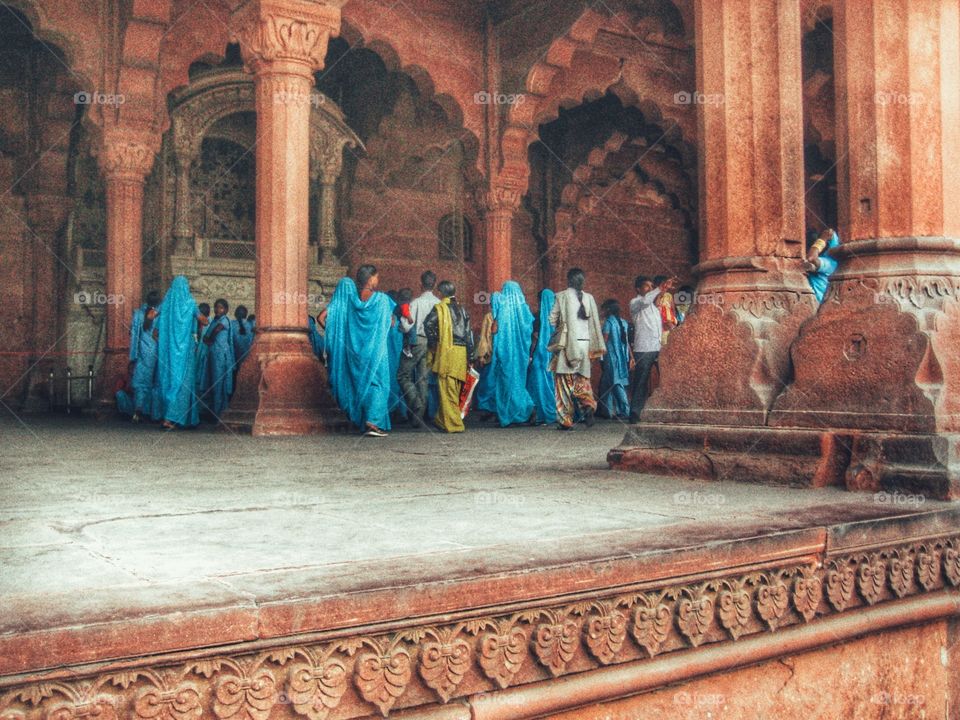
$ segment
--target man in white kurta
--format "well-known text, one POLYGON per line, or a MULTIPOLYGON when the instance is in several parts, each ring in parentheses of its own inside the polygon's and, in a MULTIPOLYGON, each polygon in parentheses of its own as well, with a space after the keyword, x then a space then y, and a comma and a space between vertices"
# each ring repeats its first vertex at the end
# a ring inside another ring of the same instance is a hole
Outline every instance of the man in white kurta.
POLYGON ((554 354, 550 368, 554 374, 558 430, 572 430, 576 408, 579 404, 586 426, 592 426, 597 405, 590 380, 592 361, 606 352, 597 304, 592 295, 584 291, 585 275, 578 267, 567 272, 568 288, 557 294, 555 303, 550 315, 550 322, 557 330, 549 348, 554 354))

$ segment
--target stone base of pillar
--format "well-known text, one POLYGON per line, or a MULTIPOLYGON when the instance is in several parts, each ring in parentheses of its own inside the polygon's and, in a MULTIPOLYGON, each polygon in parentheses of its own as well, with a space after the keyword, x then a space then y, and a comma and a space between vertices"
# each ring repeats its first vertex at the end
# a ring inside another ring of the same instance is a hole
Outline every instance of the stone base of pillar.
POLYGON ((661 384, 643 409, 642 420, 660 423, 700 423, 724 425, 765 426, 769 409, 789 378, 789 349, 802 323, 816 312, 815 301, 805 277, 799 270, 799 262, 776 258, 746 257, 705 263, 697 268, 703 276, 696 298, 696 307, 682 326, 672 332, 660 355, 661 384))
POLYGON ((613 469, 690 477, 711 481, 740 481, 795 487, 843 486, 850 490, 884 493, 878 501, 896 503, 900 494, 905 494, 903 501, 928 499, 951 500, 960 499, 960 435, 904 434, 817 429, 680 425, 644 423, 629 429, 622 444, 608 452, 607 461, 613 469))
POLYGON ((226 428, 255 435, 303 435, 346 430, 349 426, 348 420, 338 409, 329 390, 325 371, 313 353, 305 331, 258 329, 255 341, 248 356, 241 366, 237 379, 237 388, 228 410, 221 419, 226 428))

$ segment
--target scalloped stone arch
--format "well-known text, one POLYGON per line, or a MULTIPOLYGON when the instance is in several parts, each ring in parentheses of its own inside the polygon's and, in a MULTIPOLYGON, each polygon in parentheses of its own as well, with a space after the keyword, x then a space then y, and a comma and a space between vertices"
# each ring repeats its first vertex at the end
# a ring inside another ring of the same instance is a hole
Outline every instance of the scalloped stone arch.
POLYGON ((101 89, 92 79, 98 75, 96 59, 87 49, 94 49, 95 45, 81 41, 76 33, 67 29, 76 25, 76 18, 72 16, 58 20, 51 18, 47 8, 43 8, 38 0, 4 0, 4 4, 24 15, 30 24, 33 35, 42 42, 53 46, 63 54, 65 69, 77 82, 78 89, 89 90, 101 89))
MULTIPOLYGON (((526 101, 510 107, 502 140, 502 154, 499 176, 525 190, 529 179, 527 148, 538 139, 538 127, 557 118, 561 109, 573 107, 611 92, 618 96, 624 104, 637 107, 657 122, 670 121, 675 129, 667 139, 683 148, 685 157, 691 165, 695 154, 695 144, 689 140, 695 135, 695 118, 688 112, 681 112, 681 104, 671 108, 646 97, 626 80, 621 64, 612 57, 590 63, 574 62, 578 53, 591 53, 597 34, 611 20, 610 16, 589 7, 565 34, 553 41, 545 57, 531 68, 526 79, 526 101), (596 69, 589 73, 581 71, 588 65, 596 69)), ((692 26, 692 19, 684 14, 685 27, 692 26)))
POLYGON ((340 36, 353 47, 363 47, 376 53, 390 71, 403 73, 412 78, 422 96, 436 103, 443 109, 452 124, 464 127, 468 136, 462 139, 469 156, 475 156, 475 164, 470 175, 478 178, 485 175, 485 162, 480 141, 484 131, 484 122, 482 106, 468 103, 462 88, 476 86, 478 90, 482 87, 482 79, 467 73, 455 73, 445 70, 432 69, 431 59, 415 47, 404 33, 388 34, 379 29, 390 24, 366 22, 360 14, 362 10, 360 3, 347 2, 342 11, 342 19, 340 36))

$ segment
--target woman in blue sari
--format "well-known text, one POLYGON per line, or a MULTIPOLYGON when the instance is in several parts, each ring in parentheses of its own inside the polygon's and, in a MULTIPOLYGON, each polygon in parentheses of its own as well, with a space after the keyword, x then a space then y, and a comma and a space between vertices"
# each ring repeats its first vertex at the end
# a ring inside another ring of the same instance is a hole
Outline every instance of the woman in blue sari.
POLYGON ((197 325, 199 317, 198 307, 190 292, 187 279, 183 275, 175 277, 160 306, 157 320, 158 334, 158 355, 157 376, 161 409, 159 413, 163 420, 162 427, 170 429, 176 426, 196 426, 199 421, 199 411, 196 393, 197 325))
POLYGON ((133 367, 131 381, 134 410, 130 413, 134 422, 139 422, 142 415, 154 415, 153 409, 156 383, 155 379, 157 362, 157 341, 154 336, 155 331, 154 322, 160 299, 158 291, 150 291, 144 304, 134 312, 132 320, 129 360, 133 367))
POLYGON ((248 354, 253 342, 253 331, 252 324, 248 319, 248 311, 245 306, 241 305, 235 309, 235 318, 231 323, 231 328, 236 364, 238 367, 248 354))
POLYGON ((530 356, 533 326, 533 316, 527 304, 520 285, 514 281, 505 281, 493 311, 494 329, 492 348, 492 358, 488 375, 488 382, 494 398, 495 412, 502 427, 530 421, 534 408, 534 403, 526 387, 526 379, 530 356))
POLYGON ((391 428, 389 413, 391 384, 388 336, 393 320, 393 302, 386 294, 377 291, 377 276, 374 266, 363 265, 358 271, 358 283, 347 277, 340 280, 326 312, 326 346, 328 375, 334 396, 340 407, 358 428, 365 429, 368 436, 383 437, 391 428), (363 286, 363 300, 357 288, 359 283, 363 286))
POLYGON ((236 363, 231 325, 227 313, 230 307, 225 299, 217 299, 214 306, 214 318, 204 334, 204 343, 208 348, 207 371, 208 375, 204 383, 208 389, 203 401, 206 407, 217 419, 226 410, 233 390, 234 367, 236 363))
POLYGON ((841 244, 839 237, 835 230, 827 228, 811 246, 804 268, 808 270, 808 279, 818 303, 822 303, 829 286, 830 276, 838 269, 839 261, 830 256, 830 252, 841 244))
POLYGON ((527 389, 534 403, 537 415, 536 422, 540 424, 551 424, 556 422, 556 403, 553 373, 549 369, 551 354, 547 347, 555 328, 550 324, 549 317, 555 301, 555 293, 550 289, 543 289, 540 295, 540 303, 537 341, 527 376, 527 389))
POLYGON ((602 374, 600 382, 598 404, 598 413, 601 417, 612 418, 628 418, 630 411, 627 390, 629 384, 630 364, 630 357, 627 322, 620 317, 621 309, 619 303, 614 299, 609 299, 603 303, 601 310, 606 317, 602 330, 603 336, 606 346, 606 352, 601 360, 602 374))

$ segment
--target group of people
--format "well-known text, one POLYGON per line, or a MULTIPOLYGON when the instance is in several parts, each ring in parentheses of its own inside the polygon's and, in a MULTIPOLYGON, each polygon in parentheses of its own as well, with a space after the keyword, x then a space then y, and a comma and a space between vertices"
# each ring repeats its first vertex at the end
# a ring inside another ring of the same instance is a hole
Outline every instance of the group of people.
POLYGON ((578 421, 592 427, 597 415, 613 418, 637 417, 646 398, 651 371, 666 333, 682 320, 683 312, 672 299, 679 282, 673 278, 637 279, 638 296, 631 304, 632 325, 623 319, 618 301, 611 299, 598 306, 592 295, 584 290, 586 275, 579 267, 568 271, 568 288, 558 293, 546 288, 540 292, 538 315, 529 308, 521 286, 511 279, 492 295, 476 338, 468 312, 451 281, 438 282, 435 272, 424 271, 418 296, 409 289, 381 293, 375 266, 360 266, 356 279, 342 278, 326 310, 316 317, 333 396, 352 422, 369 436, 384 437, 399 416, 418 429, 432 426, 449 433, 463 432, 465 416, 472 406, 502 426, 556 423, 560 430, 570 431, 578 421), (594 362, 601 361, 600 397, 596 399, 591 377, 594 362))
POLYGON ((249 314, 244 306, 237 307, 232 320, 228 317, 229 303, 224 299, 216 299, 212 309, 208 303, 197 304, 192 295, 186 278, 178 275, 162 300, 156 291, 149 292, 143 305, 134 311, 132 316, 128 373, 120 382, 115 394, 118 409, 137 423, 147 418, 161 422, 163 428, 190 427, 198 424, 202 413, 217 419, 226 409, 233 392, 237 370, 252 346, 255 332, 255 316, 249 314))
MULTIPOLYGON (((597 416, 637 422, 649 395, 662 348, 672 330, 684 321, 693 299, 693 289, 674 278, 637 276, 627 319, 617 299, 607 299, 600 306, 585 288, 586 274, 579 268, 570 269, 564 291, 541 290, 537 314, 530 309, 520 284, 511 280, 493 294, 475 339, 468 310, 457 298, 456 285, 428 270, 422 274, 419 296, 408 289, 382 293, 375 266, 361 265, 355 278, 341 278, 326 308, 308 323, 313 351, 326 366, 332 395, 352 423, 370 437, 384 437, 398 418, 417 428, 434 427, 448 433, 464 432, 464 419, 472 406, 502 426, 556 423, 559 430, 570 431, 578 421, 592 427, 597 416), (599 394, 595 397, 591 368, 599 360, 599 394)), ((154 291, 132 317, 129 376, 117 390, 118 407, 137 421, 149 416, 167 428, 195 426, 204 410, 217 420, 228 405, 239 369, 256 336, 255 317, 240 305, 230 320, 228 301, 219 298, 212 307, 194 302, 186 277, 177 276, 162 301, 154 291)), ((837 262, 829 253, 841 244, 837 233, 830 228, 816 238, 803 262, 816 298, 822 302, 837 262)))

